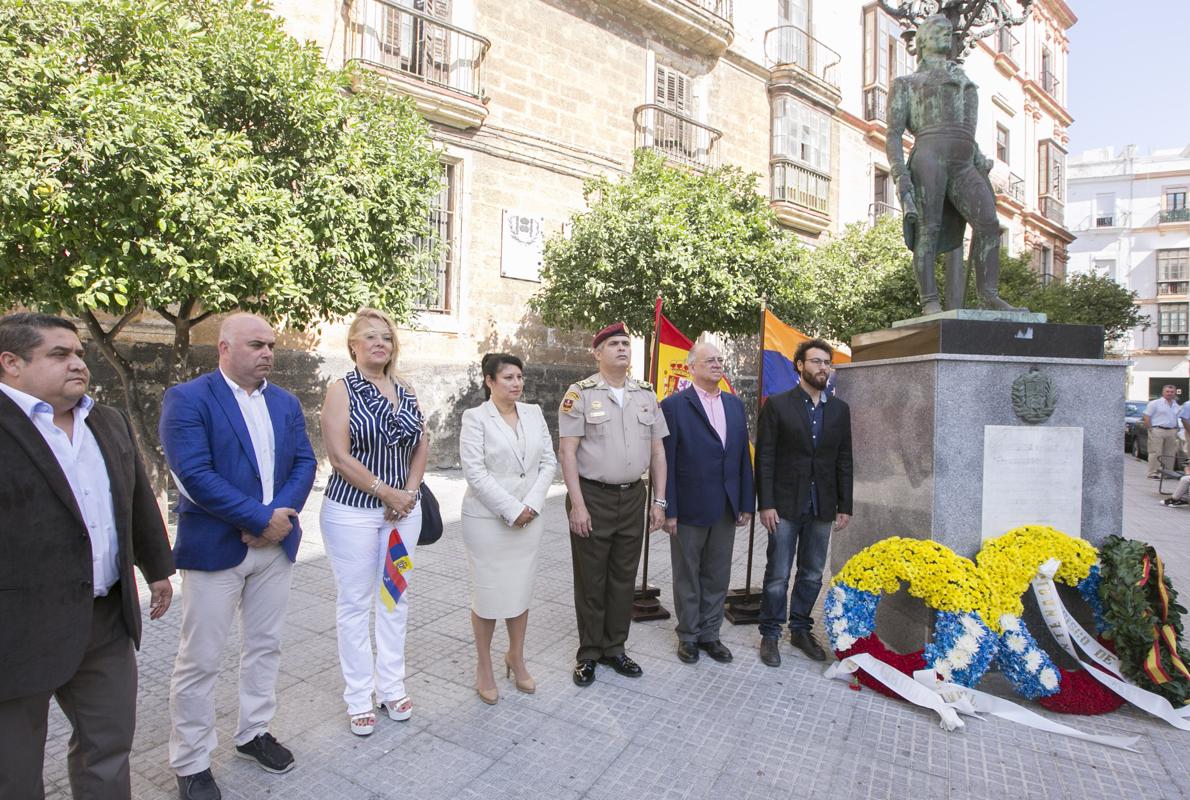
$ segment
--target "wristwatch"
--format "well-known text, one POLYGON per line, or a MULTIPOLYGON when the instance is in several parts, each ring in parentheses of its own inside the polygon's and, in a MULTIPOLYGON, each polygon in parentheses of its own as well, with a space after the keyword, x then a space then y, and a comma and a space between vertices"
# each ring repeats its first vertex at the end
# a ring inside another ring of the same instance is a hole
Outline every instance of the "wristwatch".
POLYGON ((667 509, 668 505, 667 500, 660 498, 654 498, 652 502, 655 505, 663 509, 667 509))

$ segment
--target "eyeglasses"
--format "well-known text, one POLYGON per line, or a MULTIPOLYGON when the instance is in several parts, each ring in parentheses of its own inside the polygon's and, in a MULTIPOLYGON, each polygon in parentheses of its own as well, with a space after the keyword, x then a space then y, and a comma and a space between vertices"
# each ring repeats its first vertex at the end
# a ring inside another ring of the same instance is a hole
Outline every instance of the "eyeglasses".
POLYGON ((827 367, 831 366, 831 360, 825 359, 814 358, 812 359, 806 359, 804 363, 817 367, 827 367))

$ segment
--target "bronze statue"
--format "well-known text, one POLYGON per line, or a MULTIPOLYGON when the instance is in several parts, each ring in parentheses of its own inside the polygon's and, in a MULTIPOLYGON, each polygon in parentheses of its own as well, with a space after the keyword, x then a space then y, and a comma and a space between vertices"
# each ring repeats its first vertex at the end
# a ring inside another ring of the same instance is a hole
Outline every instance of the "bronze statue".
POLYGON ((939 253, 948 253, 946 275, 946 309, 961 308, 967 279, 961 252, 966 224, 972 225, 971 259, 975 270, 977 293, 981 308, 1020 311, 1003 300, 998 293, 1000 230, 993 188, 988 177, 993 162, 980 152, 975 136, 978 107, 977 87, 951 57, 954 28, 945 15, 937 14, 924 19, 915 35, 920 59, 917 72, 895 78, 890 95, 886 152, 902 206, 906 245, 914 252, 914 267, 924 314, 941 312, 934 262, 939 253), (902 134, 908 130, 916 139, 907 165, 904 158, 902 134))

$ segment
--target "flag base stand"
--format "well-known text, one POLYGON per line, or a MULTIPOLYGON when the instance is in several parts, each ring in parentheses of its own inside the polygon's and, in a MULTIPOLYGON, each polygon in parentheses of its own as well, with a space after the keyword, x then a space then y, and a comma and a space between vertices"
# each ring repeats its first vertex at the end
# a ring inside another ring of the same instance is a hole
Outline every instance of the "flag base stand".
POLYGON ((761 603, 761 592, 750 587, 729 590, 725 602, 725 618, 734 625, 750 625, 759 623, 761 603))
POLYGON ((660 590, 657 586, 647 585, 643 588, 638 588, 634 591, 632 609, 632 621, 637 622, 642 621, 670 619, 671 613, 662 606, 659 600, 660 590))

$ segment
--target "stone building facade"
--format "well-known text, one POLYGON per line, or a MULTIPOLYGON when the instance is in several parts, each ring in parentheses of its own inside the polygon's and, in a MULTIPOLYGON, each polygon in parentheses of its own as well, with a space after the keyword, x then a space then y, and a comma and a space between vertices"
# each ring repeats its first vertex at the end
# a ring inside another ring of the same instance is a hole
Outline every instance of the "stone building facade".
MULTIPOLYGON (((872 1, 844 0, 275 0, 273 7, 293 36, 318 44, 333 68, 353 61, 382 75, 393 90, 415 98, 447 165, 434 223, 446 244, 435 291, 402 340, 401 367, 417 387, 434 433, 434 463, 454 463, 459 412, 479 399, 478 362, 484 352, 501 348, 524 355, 528 365, 528 395, 552 411, 566 383, 590 371, 589 332, 573 333, 546 328, 526 308, 537 289, 542 243, 584 207, 582 181, 594 175, 624 173, 637 146, 656 148, 677 164, 696 169, 728 162, 758 174, 780 222, 811 246, 847 225, 897 211, 884 154, 884 97, 891 79, 911 66, 897 27, 872 1)), ((966 65, 981 89, 980 146, 998 157, 994 176, 1009 251, 1033 250, 1041 271, 1061 275, 1071 235, 1061 225, 1067 114, 1062 104, 1068 30, 1076 19, 1063 0, 1038 0, 1028 24, 989 46, 981 42, 966 65)), ((315 353, 325 380, 347 369, 343 325, 327 325, 316 331, 288 335, 281 343, 315 353)), ((195 331, 196 342, 211 344, 216 325, 209 321, 195 331)), ((136 332, 145 337, 160 335, 149 326, 136 332)))
POLYGON ((1079 237, 1071 247, 1070 268, 1072 272, 1095 272, 1112 278, 1124 287, 1137 292, 1140 309, 1150 320, 1150 327, 1133 329, 1128 345, 1128 358, 1132 361, 1126 395, 1129 400, 1147 400, 1159 395, 1163 384, 1172 383, 1179 388, 1181 403, 1190 397, 1190 209, 1187 202, 1190 190, 1190 146, 1156 149, 1146 153, 1131 144, 1119 150, 1109 147, 1087 151, 1070 160, 1067 224, 1079 237))

